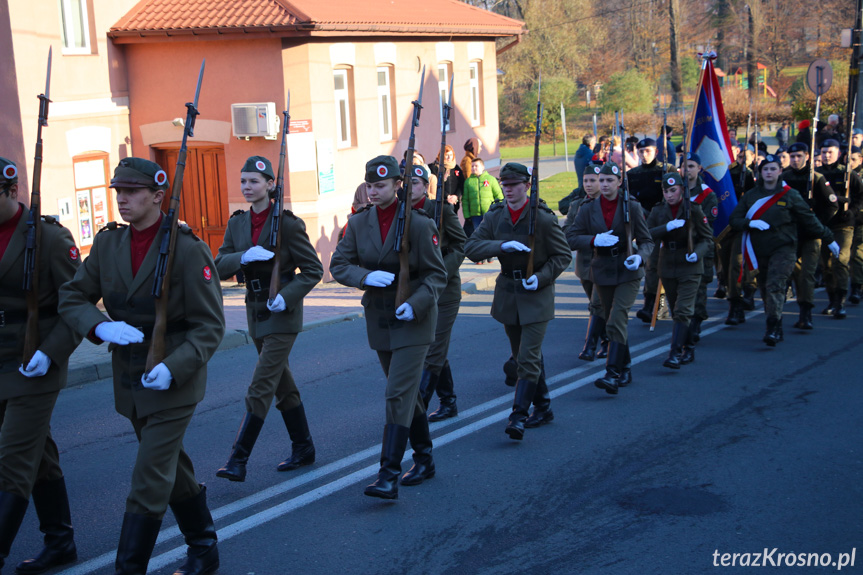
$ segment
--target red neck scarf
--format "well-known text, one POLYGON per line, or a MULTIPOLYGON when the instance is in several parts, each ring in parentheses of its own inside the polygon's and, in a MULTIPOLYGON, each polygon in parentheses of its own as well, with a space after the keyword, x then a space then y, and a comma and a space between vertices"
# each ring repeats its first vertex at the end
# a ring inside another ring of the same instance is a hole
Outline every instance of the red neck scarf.
POLYGON ((514 210, 507 203, 507 208, 508 208, 513 226, 517 222, 520 216, 528 205, 529 205, 529 201, 526 201, 520 209, 514 210))
POLYGON ((252 241, 253 245, 257 245, 264 225, 266 222, 271 212, 272 204, 268 204, 267 208, 259 214, 254 212, 254 210, 250 208, 251 220, 251 227, 252 241))
POLYGON ((153 225, 143 230, 136 230, 134 226, 130 226, 131 234, 131 264, 133 276, 136 276, 145 257, 162 223, 162 219, 160 218, 153 225))
POLYGON ((388 207, 383 209, 378 206, 376 208, 378 217, 382 243, 385 242, 388 232, 394 220, 399 203, 397 199, 388 207))
POLYGON ((0 260, 3 257, 20 219, 23 213, 23 205, 19 203, 19 208, 16 214, 6 222, 0 225, 0 260))
POLYGON ((604 196, 600 196, 600 204, 603 216, 607 229, 611 230, 613 221, 617 208, 619 197, 614 200, 607 200, 604 196))

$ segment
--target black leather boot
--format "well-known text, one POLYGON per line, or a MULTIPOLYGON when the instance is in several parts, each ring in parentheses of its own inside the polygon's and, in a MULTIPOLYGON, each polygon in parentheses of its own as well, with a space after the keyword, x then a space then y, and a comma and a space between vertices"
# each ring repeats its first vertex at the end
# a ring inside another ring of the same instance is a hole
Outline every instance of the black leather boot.
POLYGON ((863 287, 859 284, 851 284, 851 289, 848 297, 848 301, 853 304, 859 304, 861 301, 861 287, 863 287))
POLYGON ((725 299, 727 295, 727 291, 726 286, 722 283, 718 283, 717 288, 715 292, 713 297, 720 299, 725 299))
POLYGON ((636 317, 646 323, 650 323, 653 316, 653 310, 656 294, 652 294, 644 293, 644 306, 636 313, 636 317))
POLYGON ((684 341, 687 331, 684 325, 678 322, 674 322, 671 342, 669 354, 665 361, 663 362, 663 366, 669 368, 677 370, 681 365, 679 357, 682 351, 684 341))
POLYGON ((511 357, 505 362, 503 366, 503 370, 505 374, 505 383, 507 386, 514 387, 516 384, 518 377, 517 373, 518 367, 517 362, 513 356, 509 356, 511 357))
POLYGON ((620 375, 618 382, 618 387, 625 387, 632 383, 631 358, 628 341, 623 347, 623 363, 621 364, 620 375))
POLYGON ((509 417, 508 423, 505 429, 505 433, 513 440, 522 440, 524 435, 525 421, 529 414, 529 410, 531 402, 536 392, 537 384, 528 380, 519 379, 516 386, 513 409, 509 417))
POLYGON ((612 341, 609 344, 608 355, 606 363, 606 373, 603 377, 596 380, 594 385, 598 388, 603 389, 610 394, 617 394, 618 390, 619 380, 623 363, 625 345, 612 341))
POLYGON ((754 310, 755 306, 755 298, 754 300, 755 289, 750 286, 743 286, 743 295, 741 299, 742 307, 744 311, 750 311, 754 310))
POLYGON ((277 471, 289 471, 315 462, 315 449, 302 402, 299 406, 281 413, 292 443, 292 452, 290 457, 280 463, 277 467, 277 471))
POLYGON ((704 319, 696 317, 693 317, 690 322, 689 327, 689 338, 695 343, 700 342, 701 325, 704 319))
POLYGON ((746 314, 745 316, 746 311, 743 306, 742 302, 738 302, 738 304, 735 310, 737 322, 739 326, 746 323, 746 314))
POLYGON ((601 320, 597 316, 591 315, 589 318, 588 328, 586 334, 584 346, 578 357, 582 360, 587 361, 593 361, 596 357, 596 349, 600 334, 599 323, 601 320))
POLYGON ((848 316, 845 307, 845 300, 847 291, 843 290, 838 290, 835 292, 834 305, 834 309, 832 313, 833 319, 844 319, 848 316))
POLYGON ((228 462, 216 472, 217 476, 234 481, 241 482, 245 480, 248 459, 263 425, 264 420, 251 413, 246 413, 237 434, 228 462))
POLYGON ((64 477, 55 480, 41 481, 35 484, 32 491, 32 498, 39 522, 39 529, 44 535, 44 549, 34 558, 25 560, 16 565, 16 574, 40 574, 54 567, 64 565, 78 560, 65 481, 64 477))
POLYGON ((737 299, 729 299, 729 309, 727 317, 724 323, 727 325, 734 326, 739 324, 738 317, 737 308, 739 304, 737 299))
POLYGON ((812 309, 813 305, 810 303, 799 303, 799 316, 798 320, 793 326, 797 328, 807 330, 812 330, 814 327, 812 321, 812 309))
POLYGON ((524 428, 535 428, 550 423, 554 418, 554 414, 550 407, 551 401, 549 390, 547 386, 545 369, 543 364, 540 377, 537 383, 536 390, 533 399, 533 410, 529 417, 524 421, 524 428))
POLYGON ((425 369, 422 372, 420 384, 419 393, 423 401, 425 408, 428 409, 429 404, 435 392, 438 383, 439 375, 433 373, 431 370, 425 369))
POLYGON ((683 342, 682 349, 680 356, 680 365, 682 366, 691 363, 695 360, 695 341, 691 330, 687 330, 686 336, 683 342))
POLYGON ((456 403, 456 396, 454 393, 454 384, 450 365, 448 360, 446 360, 439 376, 437 387, 437 391, 440 401, 440 405, 437 411, 430 414, 428 420, 434 422, 449 418, 454 417, 458 414, 458 409, 456 403))
POLYGON ((782 319, 781 315, 777 323, 776 331, 778 336, 778 340, 779 342, 784 341, 784 335, 782 323, 783 317, 782 319))
POLYGON ((115 575, 146 575, 148 564, 152 554, 161 525, 162 520, 153 518, 144 515, 125 512, 115 563, 115 575))
POLYGON ((766 331, 763 340, 768 346, 773 347, 781 340, 777 329, 778 323, 777 318, 767 317, 766 322, 766 331))
POLYGON ((834 311, 835 307, 834 299, 835 301, 835 295, 833 291, 828 291, 827 293, 829 300, 828 305, 821 311, 822 315, 832 315, 834 311))
POLYGON ((428 420, 425 413, 413 417, 409 431, 410 444, 413 450, 413 464, 409 471, 402 476, 400 483, 404 486, 412 486, 421 484, 425 480, 435 476, 435 466, 432 455, 432 442, 429 431, 428 420))
POLYGON ((0 491, 0 569, 5 564, 5 560, 8 556, 13 542, 17 534, 24 517, 29 501, 21 496, 5 491, 0 491))
POLYGON ((398 424, 385 424, 382 443, 381 466, 375 481, 364 489, 364 494, 368 496, 391 500, 398 498, 398 484, 401 473, 401 465, 409 435, 409 428, 398 424))
POLYGON ((603 328, 600 337, 600 342, 597 351, 596 355, 596 359, 603 359, 607 358, 608 354, 608 350, 609 340, 607 335, 605 331, 605 320, 601 319, 603 328))
POLYGON ((171 508, 177 521, 178 526, 185 539, 187 546, 187 558, 183 565, 173 575, 203 575, 214 572, 219 566, 219 555, 217 545, 217 536, 212 516, 206 502, 206 487, 202 485, 201 490, 197 495, 183 501, 170 504, 171 508))

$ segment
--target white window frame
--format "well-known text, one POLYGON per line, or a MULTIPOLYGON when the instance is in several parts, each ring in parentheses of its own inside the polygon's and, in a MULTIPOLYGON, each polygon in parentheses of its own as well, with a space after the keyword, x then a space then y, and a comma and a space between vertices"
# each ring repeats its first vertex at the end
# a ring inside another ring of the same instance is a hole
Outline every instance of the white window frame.
MULTIPOLYGON (((449 82, 452 71, 452 63, 448 62, 440 62, 438 65, 438 83, 440 98, 440 107, 441 129, 443 129, 443 105, 449 101, 449 82)), ((453 110, 451 110, 448 124, 446 127, 446 132, 453 132, 453 121, 454 117, 453 110)))
POLYGON ((378 102, 380 140, 384 142, 393 140, 393 112, 391 82, 391 68, 388 66, 378 66, 376 70, 377 98, 378 102), (384 74, 385 83, 382 87, 379 80, 380 74, 384 74))
POLYGON ((61 33, 63 45, 62 54, 78 55, 92 54, 90 27, 87 0, 59 0, 61 25, 61 33), (73 22, 75 18, 80 18, 82 39, 85 46, 70 46, 70 39, 75 37, 75 30, 73 22))
POLYGON ((333 69, 336 130, 336 139, 338 148, 346 148, 352 146, 351 106, 350 83, 349 69, 333 69), (335 81, 337 77, 342 77, 344 88, 340 89, 335 89, 335 81))
POLYGON ((476 61, 469 63, 470 109, 470 119, 472 127, 480 126, 482 122, 482 107, 483 109, 481 82, 481 62, 476 61))

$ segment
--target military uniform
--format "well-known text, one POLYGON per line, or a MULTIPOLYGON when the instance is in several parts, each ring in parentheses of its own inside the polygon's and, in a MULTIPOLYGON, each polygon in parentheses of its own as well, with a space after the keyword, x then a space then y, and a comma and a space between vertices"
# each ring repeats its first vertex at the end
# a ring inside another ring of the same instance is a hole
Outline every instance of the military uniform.
MULTIPOLYGON (((855 219, 855 223, 851 254, 850 268, 849 272, 850 276, 851 290, 848 298, 851 303, 859 303, 863 294, 863 210, 857 212, 855 219)), ((863 163, 853 170, 857 175, 863 178, 863 163)))
POLYGON ((10 188, 17 182, 17 167, 10 161, 0 157, 0 202, 15 213, 0 226, 0 369, 0 568, 4 563, 22 520, 32 494, 41 529, 45 534, 45 549, 35 558, 19 564, 19 573, 41 572, 51 567, 73 561, 77 558, 65 481, 59 461, 58 449, 50 433, 50 420, 56 400, 67 379, 68 359, 81 340, 57 314, 57 293, 61 285, 73 277, 80 262, 80 255, 70 233, 51 217, 43 216, 41 225, 38 293, 38 351, 26 366, 22 365, 27 316, 26 294, 22 291, 28 209, 16 199, 10 188), (41 362, 41 368, 25 369, 41 362))
MULTIPOLYGON (((631 382, 630 357, 627 333, 628 313, 635 300, 644 272, 641 266, 631 271, 625 264, 627 257, 627 238, 622 197, 618 194, 610 227, 606 222, 604 211, 612 204, 601 197, 580 209, 573 224, 568 229, 566 235, 570 247, 575 250, 594 249, 590 270, 590 277, 599 296, 610 342, 606 368, 606 376, 595 383, 615 395, 618 387, 627 385, 631 382), (593 245, 596 235, 610 232, 619 239, 617 244, 607 247, 593 245)), ((641 207, 637 202, 629 201, 629 212, 632 237, 638 248, 633 255, 640 256, 642 266, 651 255, 654 245, 645 221, 641 207)), ((603 175, 619 169, 614 164, 603 166, 603 175)))
MULTIPOLYGON (((384 239, 381 238, 381 218, 386 216, 385 210, 370 205, 360 210, 351 218, 345 234, 334 252, 330 265, 331 274, 340 284, 365 290, 362 299, 370 348, 377 352, 386 377, 386 422, 382 444, 381 467, 377 481, 365 489, 367 495, 391 499, 397 497, 401 463, 409 433, 414 438, 422 437, 418 445, 412 440, 415 453, 415 465, 409 473, 412 480, 419 472, 419 480, 434 476, 426 409, 419 392, 423 366, 430 346, 434 342, 439 297, 447 283, 447 273, 439 247, 440 239, 434 223, 425 213, 418 210, 409 210, 407 216, 411 218, 409 231, 410 295, 406 302, 412 310, 414 319, 406 321, 397 318, 396 293, 397 277, 385 287, 369 287, 367 278, 376 271, 399 274, 399 256, 393 249, 397 223, 393 221, 384 239)), ((400 178, 397 160, 388 156, 379 156, 366 164, 366 182, 400 178)))
MULTIPOLYGON (((64 320, 80 334, 101 345, 98 328, 105 321, 124 322, 144 333, 144 342, 125 345, 111 344, 115 410, 131 421, 139 443, 117 555, 117 573, 136 573, 147 566, 165 512, 169 503, 189 546, 185 573, 205 572, 201 566, 218 567, 215 530, 206 502, 204 489, 195 478, 192 462, 181 444, 195 409, 206 393, 207 363, 220 344, 225 328, 221 289, 209 247, 184 226, 178 228, 168 293, 164 365, 171 374, 170 386, 163 390, 147 388, 142 384, 155 316, 155 300, 152 293, 162 231, 151 243, 136 275, 132 265, 132 228, 111 222, 97 234, 89 255, 72 280, 61 287, 59 310, 64 320), (108 318, 93 304, 102 299, 108 318)), ((136 158, 127 158, 116 168, 112 188, 148 187, 152 190, 167 189, 167 177, 157 164, 136 158)))
MULTIPOLYGON (((833 234, 820 223, 798 192, 789 186, 767 190, 760 180, 755 188, 743 196, 730 217, 730 224, 734 229, 744 232, 743 249, 757 258, 753 264, 758 273, 758 281, 764 302, 767 319, 767 330, 764 341, 772 346, 782 339, 781 315, 785 302, 787 283, 796 262, 798 228, 809 236, 820 237, 828 243, 833 241, 833 234), (769 228, 765 230, 754 229, 749 223, 756 219, 768 224, 769 228)), ((778 163, 778 158, 768 155, 764 163, 778 163)))
MULTIPOLYGON (((671 230, 667 229, 670 221, 684 219, 682 202, 686 201, 684 196, 679 204, 673 207, 665 201, 652 210, 646 223, 655 245, 659 242, 658 272, 664 287, 674 322, 671 349, 665 365, 677 370, 681 363, 688 363, 694 359, 694 354, 691 350, 695 343, 690 338, 690 323, 693 318, 693 313, 697 313, 696 300, 700 294, 704 276, 704 269, 713 264, 706 256, 714 249, 712 230, 709 219, 699 207, 699 202, 693 197, 687 225, 671 230), (680 356, 684 353, 684 346, 688 349, 687 361, 681 362, 680 356), (695 262, 690 262, 687 257, 691 258, 691 252, 697 258, 695 262), (692 238, 692 252, 688 248, 690 234, 692 238)), ((676 173, 667 177, 662 187, 683 186, 683 180, 676 173)))
MULTIPOLYGON (((715 243, 711 238, 710 247, 704 253, 702 274, 694 304, 693 325, 696 334, 700 334, 700 324, 709 317, 707 309, 707 287, 713 280, 716 250, 715 243)), ((694 187, 690 191, 690 197, 692 204, 699 206, 701 212, 706 219, 710 228, 711 235, 713 239, 713 225, 718 213, 719 200, 715 192, 703 182, 699 175, 694 187)))
MULTIPOLYGON (((277 409, 281 415, 292 442, 292 454, 276 468, 282 472, 315 462, 315 450, 302 401, 289 365, 290 352, 303 325, 303 299, 323 277, 323 267, 306 233, 305 222, 288 210, 284 209, 279 226, 281 237, 280 268, 281 272, 279 293, 286 307, 283 311, 271 312, 267 305, 273 265, 272 259, 253 261, 243 266, 244 254, 255 246, 270 248, 273 204, 268 202, 256 242, 253 237, 253 212, 239 210, 229 219, 223 242, 215 261, 219 277, 226 279, 243 269, 247 291, 245 298, 248 328, 259 355, 245 399, 246 411, 226 465, 217 471, 217 476, 240 482, 245 479, 247 461, 275 396, 277 409)), ((254 156, 247 160, 240 173, 259 173, 267 180, 273 180, 272 166, 266 158, 254 156)))

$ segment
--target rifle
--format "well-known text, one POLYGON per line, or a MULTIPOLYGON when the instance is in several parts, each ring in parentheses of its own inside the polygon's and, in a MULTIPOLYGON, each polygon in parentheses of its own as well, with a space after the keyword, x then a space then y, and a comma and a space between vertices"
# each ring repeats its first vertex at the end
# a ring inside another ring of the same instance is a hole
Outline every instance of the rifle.
POLYGON ((275 252, 269 289, 268 299, 271 303, 277 296, 281 286, 281 280, 280 276, 282 235, 280 230, 284 203, 284 184, 286 168, 286 138, 289 133, 290 113, 290 91, 288 91, 286 108, 283 112, 284 118, 283 122, 279 166, 271 216, 270 248, 275 252))
POLYGON ((758 153, 759 132, 758 129, 758 115, 757 108, 755 112, 754 125, 754 131, 753 135, 754 139, 755 161, 757 163, 758 153))
MULTIPOLYGON (((630 196, 627 172, 625 168, 625 158, 622 158, 621 174, 622 182, 621 188, 622 192, 622 206, 625 229, 627 249, 627 256, 633 256, 632 235, 632 228, 629 205, 630 203, 630 196)), ((625 127, 621 124, 619 127, 621 139, 625 140, 625 127)))
MULTIPOLYGON (((854 98, 852 105, 852 110, 849 125, 847 129, 847 135, 846 139, 848 148, 847 150, 846 165, 844 198, 849 198, 850 196, 851 174, 852 170, 850 164, 850 160, 852 144, 853 128, 856 116, 856 98, 854 98)), ((840 211, 847 210, 847 202, 841 204, 840 211)))
POLYGON ((412 183, 411 172, 413 161, 415 141, 415 128, 419 126, 423 88, 424 88, 425 70, 424 65, 421 76, 421 81, 418 98, 412 102, 414 107, 407 152, 405 158, 405 176, 400 201, 398 208, 394 244, 394 251, 398 253, 399 265, 399 270, 395 304, 397 308, 407 301, 410 294, 410 264, 409 260, 410 250, 409 240, 410 228, 410 219, 412 183))
POLYGON ((196 118, 199 113, 197 108, 205 65, 205 58, 201 66, 194 99, 192 103, 186 103, 187 113, 182 141, 178 156, 167 217, 163 219, 161 226, 161 237, 159 254, 155 270, 155 276, 152 294, 155 299, 155 316, 151 342, 148 352, 145 370, 148 374, 154 367, 163 361, 166 351, 165 347, 170 279, 173 265, 178 224, 179 208, 187 151, 187 138, 192 137, 196 118))
POLYGON ((39 342, 39 263, 41 247, 41 174, 43 145, 42 138, 42 126, 48 126, 48 118, 52 53, 52 48, 49 48, 47 67, 45 93, 38 96, 40 103, 37 127, 37 135, 29 211, 26 224, 27 228, 25 243, 23 289, 26 293, 27 311, 23 356, 23 364, 26 368, 38 348, 39 342))
POLYGON ((526 270, 526 280, 534 275, 534 262, 536 227, 536 222, 538 213, 539 197, 538 182, 539 148, 543 110, 541 99, 541 73, 540 71, 537 98, 537 107, 533 166, 531 176, 528 215, 528 247, 530 248, 526 270))
POLYGON ((440 232, 442 225, 442 214, 444 206, 444 190, 443 188, 446 169, 444 163, 446 143, 446 128, 449 122, 450 112, 452 109, 453 87, 454 75, 451 75, 448 97, 448 103, 441 102, 442 123, 441 132, 441 147, 438 159, 438 177, 436 191, 434 210, 434 222, 440 232))
MULTIPOLYGON (((814 162, 815 158, 815 153, 816 133, 820 115, 820 109, 821 95, 820 90, 821 84, 820 79, 818 85, 819 90, 816 99, 816 104, 815 113, 812 126, 810 128, 811 133, 810 146, 810 160, 808 178, 808 198, 810 201, 810 205, 813 198, 813 192, 815 177, 815 166, 814 162)), ((818 67, 818 73, 820 77, 821 71, 818 67)))
POLYGON ((663 119, 662 142, 664 153, 664 157, 662 161, 662 172, 663 182, 667 171, 667 161, 670 157, 668 147, 667 124, 667 112, 663 112, 663 119))
POLYGON ((688 158, 689 154, 688 147, 688 133, 685 118, 683 120, 683 171, 682 178, 684 183, 683 190, 683 217, 686 221, 687 243, 688 253, 694 253, 693 229, 691 219, 691 197, 688 178, 688 158))
MULTIPOLYGON (((747 166, 747 159, 746 152, 750 133, 752 114, 752 101, 750 98, 749 103, 749 109, 745 139, 743 145, 743 162, 741 166, 740 185, 741 194, 745 192, 745 178, 747 166)), ((739 158, 735 160, 739 162, 739 158)))

